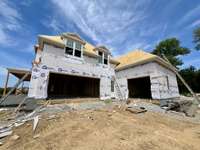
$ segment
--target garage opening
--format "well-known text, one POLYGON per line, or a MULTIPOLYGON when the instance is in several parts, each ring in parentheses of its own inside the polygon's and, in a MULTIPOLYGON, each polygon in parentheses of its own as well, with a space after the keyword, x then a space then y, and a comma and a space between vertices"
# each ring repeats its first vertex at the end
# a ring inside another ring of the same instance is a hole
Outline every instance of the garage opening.
POLYGON ((98 98, 99 96, 100 90, 99 92, 100 83, 100 79, 93 78, 83 77, 68 75, 58 74, 54 73, 50 73, 49 79, 48 90, 48 98, 82 98, 89 97, 98 98))
POLYGON ((152 98, 151 95, 151 88, 150 77, 148 76, 149 77, 145 77, 130 79, 128 79, 128 84, 129 94, 129 98, 150 98, 148 99, 152 98))

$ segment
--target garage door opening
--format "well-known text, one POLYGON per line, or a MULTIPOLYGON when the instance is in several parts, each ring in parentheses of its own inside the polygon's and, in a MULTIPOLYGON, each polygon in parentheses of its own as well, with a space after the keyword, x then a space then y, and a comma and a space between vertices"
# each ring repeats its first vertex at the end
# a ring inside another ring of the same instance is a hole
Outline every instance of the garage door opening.
POLYGON ((128 79, 128 84, 129 94, 129 98, 149 98, 150 100, 151 96, 151 88, 150 77, 142 77, 140 78, 128 79))
POLYGON ((80 77, 76 76, 59 74, 54 73, 50 73, 49 79, 48 90, 48 97, 51 98, 82 98, 89 97, 98 98, 99 96, 100 79, 84 77, 80 77))

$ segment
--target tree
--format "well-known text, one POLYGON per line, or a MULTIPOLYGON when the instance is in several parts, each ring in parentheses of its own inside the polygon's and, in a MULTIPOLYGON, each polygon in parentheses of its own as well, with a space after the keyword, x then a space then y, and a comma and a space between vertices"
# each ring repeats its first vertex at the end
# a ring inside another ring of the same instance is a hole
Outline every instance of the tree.
POLYGON ((196 30, 195 29, 193 33, 194 43, 196 43, 196 48, 195 46, 196 50, 200 50, 200 28, 199 26, 196 30))
POLYGON ((153 51, 152 53, 157 55, 161 57, 163 53, 175 67, 177 67, 183 64, 182 60, 179 58, 178 57, 178 56, 183 55, 190 53, 190 50, 187 48, 180 46, 180 41, 178 39, 174 38, 171 38, 164 40, 160 42, 159 43, 153 51))
MULTIPOLYGON (((194 92, 199 93, 200 91, 200 84, 197 83, 200 83, 200 68, 198 71, 195 67, 191 66, 190 67, 180 70, 180 72, 179 72, 181 75, 192 89, 193 89, 194 92)), ((178 80, 178 82, 180 93, 184 94, 188 93, 188 91, 180 80, 178 80)))

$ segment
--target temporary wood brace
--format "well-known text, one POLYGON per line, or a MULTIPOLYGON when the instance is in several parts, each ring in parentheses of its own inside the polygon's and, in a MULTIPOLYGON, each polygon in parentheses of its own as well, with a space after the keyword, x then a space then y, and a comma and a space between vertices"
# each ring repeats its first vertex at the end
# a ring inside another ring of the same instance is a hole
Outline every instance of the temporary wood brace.
POLYGON ((4 96, 3 97, 0 101, 0 104, 5 101, 8 96, 21 84, 24 80, 25 79, 29 76, 29 72, 27 72, 14 86, 8 93, 4 96))

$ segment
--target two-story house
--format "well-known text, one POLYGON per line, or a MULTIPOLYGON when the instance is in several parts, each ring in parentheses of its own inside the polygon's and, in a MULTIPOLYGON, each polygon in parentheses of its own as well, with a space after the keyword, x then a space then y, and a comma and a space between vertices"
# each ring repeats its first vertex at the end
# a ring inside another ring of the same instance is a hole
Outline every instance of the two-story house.
POLYGON ((179 96, 179 93, 175 74, 167 63, 157 56, 139 50, 133 51, 117 58, 113 58, 110 51, 104 46, 95 46, 85 41, 79 36, 73 33, 64 33, 60 35, 54 36, 40 35, 38 39, 38 45, 35 46, 35 59, 33 62, 31 77, 28 95, 30 97, 39 98, 70 97, 97 97, 101 99, 117 98, 124 99, 131 97, 137 97, 159 99, 165 99, 179 96))

